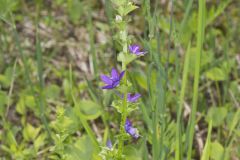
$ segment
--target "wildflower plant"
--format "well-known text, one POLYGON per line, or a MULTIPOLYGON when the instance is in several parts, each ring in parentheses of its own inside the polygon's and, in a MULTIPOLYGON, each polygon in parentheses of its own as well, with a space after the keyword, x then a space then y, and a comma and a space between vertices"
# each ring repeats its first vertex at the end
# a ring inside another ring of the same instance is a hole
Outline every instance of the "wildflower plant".
POLYGON ((128 0, 113 0, 112 2, 116 8, 117 14, 115 20, 115 27, 117 30, 116 41, 119 42, 122 48, 120 53, 118 55, 117 60, 121 63, 122 67, 122 71, 118 72, 115 68, 113 68, 109 77, 103 74, 100 77, 103 83, 105 84, 101 89, 115 90, 116 95, 116 99, 112 102, 112 106, 121 114, 120 129, 119 134, 116 136, 117 138, 116 144, 112 145, 111 141, 107 143, 107 147, 103 147, 100 155, 105 159, 109 159, 109 157, 115 159, 124 159, 123 150, 124 146, 124 142, 131 138, 138 139, 140 135, 137 129, 133 127, 132 122, 128 119, 129 113, 136 109, 137 109, 138 101, 141 96, 139 93, 131 92, 134 90, 131 84, 128 80, 128 73, 127 68, 128 64, 140 56, 147 54, 145 51, 141 51, 139 45, 131 44, 131 40, 129 38, 127 30, 127 25, 128 19, 127 15, 132 11, 138 8, 138 7, 128 0))

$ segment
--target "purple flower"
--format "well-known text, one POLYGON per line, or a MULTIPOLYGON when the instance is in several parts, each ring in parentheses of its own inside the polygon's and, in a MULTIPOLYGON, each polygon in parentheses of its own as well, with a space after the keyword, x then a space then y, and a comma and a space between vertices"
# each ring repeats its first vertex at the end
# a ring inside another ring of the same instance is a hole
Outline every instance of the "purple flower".
POLYGON ((110 149, 112 149, 113 145, 112 147, 112 143, 110 139, 109 138, 106 144, 106 146, 110 149))
MULTIPOLYGON (((141 94, 137 93, 133 94, 134 93, 128 93, 127 96, 127 101, 130 102, 134 103, 135 102, 141 97, 141 94)), ((122 100, 124 98, 124 94, 120 94, 119 92, 115 92, 117 96, 119 96, 122 100)))
POLYGON ((132 128, 132 124, 130 120, 128 119, 126 119, 125 127, 125 131, 134 138, 136 139, 139 138, 139 134, 137 129, 133 127, 132 128))
POLYGON ((134 94, 128 93, 127 98, 128 102, 136 102, 141 96, 142 95, 138 93, 134 94))
POLYGON ((129 50, 131 54, 135 54, 135 55, 139 56, 143 55, 147 53, 146 51, 140 51, 140 46, 135 44, 129 46, 129 50))
POLYGON ((101 79, 106 85, 101 88, 103 89, 112 89, 119 85, 120 81, 124 75, 125 71, 123 71, 119 74, 115 68, 112 68, 111 75, 110 77, 107 76, 102 74, 100 77, 101 79))

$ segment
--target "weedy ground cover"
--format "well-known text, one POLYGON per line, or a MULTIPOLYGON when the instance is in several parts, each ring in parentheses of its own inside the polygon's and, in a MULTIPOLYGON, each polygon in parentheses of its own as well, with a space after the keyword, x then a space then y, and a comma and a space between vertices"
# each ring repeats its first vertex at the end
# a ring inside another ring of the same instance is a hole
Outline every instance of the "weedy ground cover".
POLYGON ((239 9, 240 3, 236 0, 227 0, 217 1, 201 0, 197 1, 187 0, 178 1, 174 0, 101 0, 60 0, 50 1, 38 0, 34 1, 20 0, 0 0, 0 124, 0 159, 24 159, 109 160, 185 160, 197 159, 206 160, 240 160, 240 55, 239 38, 240 30, 239 9))

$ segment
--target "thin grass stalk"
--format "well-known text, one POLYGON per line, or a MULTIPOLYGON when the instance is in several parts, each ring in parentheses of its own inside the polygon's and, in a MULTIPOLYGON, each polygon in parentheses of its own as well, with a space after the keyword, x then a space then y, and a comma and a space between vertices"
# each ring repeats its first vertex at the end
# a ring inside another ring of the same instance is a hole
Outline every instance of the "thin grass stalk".
MULTIPOLYGON (((168 50, 167 55, 166 70, 167 75, 168 73, 169 63, 170 51, 171 43, 170 45, 171 41, 172 29, 172 24, 173 14, 174 0, 171 0, 171 6, 170 21, 170 25, 169 23, 170 27, 168 39, 168 50)), ((167 77, 168 79, 168 76, 167 77)))
MULTIPOLYGON (((51 133, 50 128, 49 128, 47 119, 45 115, 45 98, 43 93, 44 89, 43 71, 43 66, 42 55, 41 44, 40 46, 39 35, 38 28, 39 16, 41 8, 42 0, 38 0, 36 3, 36 18, 35 22, 36 30, 36 50, 37 68, 38 73, 39 87, 39 98, 38 105, 39 103, 40 116, 45 127, 47 131, 50 138, 51 138, 51 133)), ((51 140, 52 142, 52 139, 51 140)))
MULTIPOLYGON (((11 21, 11 26, 13 29, 14 39, 21 58, 23 62, 24 68, 24 74, 26 81, 26 85, 27 83, 30 87, 30 90, 39 109, 39 111, 43 110, 39 99, 36 95, 33 86, 33 84, 30 78, 30 73, 27 61, 22 49, 21 44, 20 46, 19 36, 16 27, 15 22, 14 22, 12 13, 10 13, 11 21)), ((45 114, 40 114, 40 118, 44 126, 46 131, 47 131, 49 139, 52 141, 52 140, 49 127, 46 119, 45 114)))
POLYGON ((179 98, 179 102, 177 106, 177 127, 176 136, 175 155, 175 160, 181 160, 182 158, 182 151, 181 147, 182 143, 182 135, 181 131, 182 119, 182 115, 185 92, 187 83, 187 80, 189 67, 190 53, 191 43, 189 43, 186 54, 184 62, 183 76, 182 79, 182 85, 179 98))
POLYGON ((77 100, 76 99, 73 93, 73 83, 72 68, 70 64, 69 66, 69 73, 70 87, 70 91, 71 95, 74 105, 74 109, 75 109, 77 114, 78 114, 80 121, 83 126, 83 127, 87 133, 91 141, 95 148, 99 153, 100 150, 99 145, 93 131, 92 130, 84 116, 80 110, 78 106, 77 100))
POLYGON ((153 160, 155 160, 157 156, 158 148, 158 143, 159 139, 158 141, 157 130, 158 124, 156 122, 158 117, 156 115, 155 117, 156 100, 154 96, 152 95, 154 95, 152 83, 152 78, 151 80, 152 75, 152 71, 154 67, 154 63, 151 63, 149 66, 148 73, 147 71, 148 76, 146 77, 148 77, 147 81, 148 87, 149 98, 150 100, 150 104, 152 112, 152 134, 151 132, 152 140, 152 152, 153 160))
POLYGON ((50 128, 49 128, 47 120, 45 116, 45 100, 44 102, 45 98, 43 92, 44 88, 43 71, 43 70, 42 53, 40 43, 38 36, 38 31, 37 29, 36 38, 36 53, 37 63, 37 67, 39 83, 39 98, 38 105, 39 103, 40 116, 47 131, 49 135, 49 137, 51 137, 50 128))
POLYGON ((200 79, 200 67, 201 57, 203 45, 205 22, 204 23, 205 9, 205 0, 199 0, 198 17, 198 25, 197 44, 197 52, 196 54, 194 79, 193 98, 192 109, 189 124, 189 135, 188 139, 189 139, 187 154, 187 160, 191 160, 192 151, 192 147, 194 134, 194 128, 195 124, 197 107, 198 99, 199 77, 200 79))
POLYGON ((209 160, 210 156, 210 152, 211 148, 210 149, 211 145, 211 139, 212 125, 212 119, 209 123, 208 127, 208 131, 207 138, 203 151, 202 155, 201 160, 209 160))
MULTIPOLYGON (((93 100, 101 105, 101 112, 104 113, 104 108, 103 101, 99 100, 101 99, 101 97, 97 97, 96 93, 98 93, 94 88, 92 84, 86 77, 85 75, 85 80, 87 83, 88 88, 88 92, 93 100)), ((105 127, 104 136, 103 143, 106 144, 108 136, 107 138, 108 133, 109 135, 108 131, 109 133, 109 128, 107 123, 107 119, 109 119, 104 115, 106 114, 101 114, 101 118, 105 127)))
POLYGON ((10 88, 8 94, 7 105, 6 114, 5 112, 5 118, 3 117, 4 121, 6 117, 7 118, 10 106, 11 99, 14 86, 15 79, 15 75, 17 63, 18 59, 16 59, 14 63, 12 75, 11 80, 10 88))
POLYGON ((181 35, 182 33, 185 28, 188 18, 189 17, 193 2, 193 0, 188 0, 187 8, 184 14, 184 17, 182 23, 181 21, 180 29, 181 33, 180 31, 181 35))
POLYGON ((88 23, 87 27, 88 29, 89 36, 90 42, 90 53, 92 56, 93 65, 93 69, 95 77, 97 77, 98 72, 97 61, 97 55, 94 44, 94 29, 92 19, 92 14, 91 16, 92 10, 91 12, 91 7, 89 7, 88 23))

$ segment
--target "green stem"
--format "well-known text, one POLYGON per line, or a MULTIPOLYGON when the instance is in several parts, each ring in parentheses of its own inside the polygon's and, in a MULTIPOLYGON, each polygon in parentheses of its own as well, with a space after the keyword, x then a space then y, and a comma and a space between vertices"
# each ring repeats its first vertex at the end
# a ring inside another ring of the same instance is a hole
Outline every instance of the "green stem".
MULTIPOLYGON (((126 121, 127 115, 127 88, 124 89, 124 93, 123 106, 121 115, 120 132, 119 145, 118 149, 118 153, 117 155, 118 159, 121 159, 124 145, 124 136, 123 136, 125 132, 125 129, 124 129, 126 121)), ((123 52, 126 56, 128 53, 128 51, 127 36, 122 36, 126 38, 127 39, 122 39, 123 48, 123 52)), ((124 87, 127 87, 127 74, 126 69, 127 67, 124 61, 122 63, 122 70, 126 71, 125 72, 125 74, 123 78, 124 87)), ((124 25, 123 30, 125 31, 122 33, 127 35, 127 32, 126 25, 124 25)))
MULTIPOLYGON (((121 118, 120 131, 120 136, 119 143, 118 154, 118 158, 121 159, 124 145, 124 138, 123 136, 125 132, 124 126, 125 126, 127 115, 127 93, 124 93, 124 96, 123 105, 121 118)), ((125 76, 126 78, 126 75, 125 76)))
POLYGON ((205 0, 199 0, 198 19, 198 26, 197 45, 197 51, 195 65, 194 83, 193 94, 193 98, 192 111, 190 119, 189 130, 189 139, 187 156, 187 160, 191 160, 192 148, 194 132, 194 129, 196 116, 198 97, 199 79, 200 75, 200 62, 203 44, 204 31, 205 25, 204 21, 205 9, 205 0))

